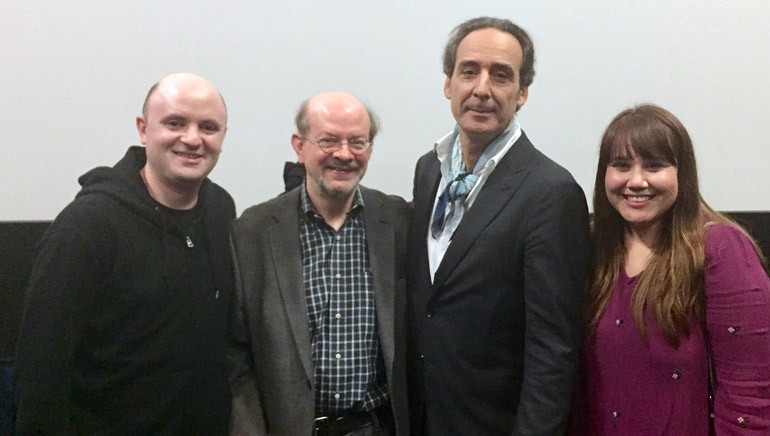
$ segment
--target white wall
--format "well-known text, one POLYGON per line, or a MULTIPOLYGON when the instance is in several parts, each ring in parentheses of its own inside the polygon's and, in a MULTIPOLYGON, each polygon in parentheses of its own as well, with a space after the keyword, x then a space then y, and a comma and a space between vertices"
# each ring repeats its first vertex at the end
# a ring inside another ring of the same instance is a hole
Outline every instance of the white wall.
POLYGON ((440 53, 451 27, 468 18, 485 14, 510 18, 530 31, 536 45, 536 76, 519 121, 535 145, 570 170, 591 197, 599 137, 609 120, 624 107, 641 102, 655 102, 673 111, 687 126, 695 142, 704 197, 720 210, 770 210, 770 109, 770 3, 765 0, 718 1, 608 0, 582 1, 412 1, 212 0, 124 1, 72 0, 0 0, 0 187, 0 220, 52 220, 78 191, 77 177, 94 166, 114 164, 129 145, 139 143, 133 124, 148 87, 165 74, 187 70, 203 75, 220 88, 231 111, 224 153, 211 177, 232 192, 240 211, 282 191, 282 162, 295 159, 289 143, 294 113, 301 100, 322 90, 347 90, 359 96, 376 110, 384 122, 364 184, 410 199, 414 161, 454 124, 443 95, 440 53))

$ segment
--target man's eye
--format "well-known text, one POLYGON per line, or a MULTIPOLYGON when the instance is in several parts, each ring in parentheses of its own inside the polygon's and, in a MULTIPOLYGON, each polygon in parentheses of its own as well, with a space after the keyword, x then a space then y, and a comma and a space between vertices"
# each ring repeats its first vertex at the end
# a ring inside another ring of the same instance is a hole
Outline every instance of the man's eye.
POLYGON ((362 148, 366 147, 367 141, 363 139, 359 138, 355 138, 348 141, 349 146, 353 148, 362 148))
POLYGON ((212 133, 216 133, 216 132, 220 131, 220 126, 214 123, 205 123, 200 126, 201 130, 212 133))
POLYGON ((334 147, 338 145, 339 145, 339 140, 335 138, 321 138, 318 142, 321 147, 334 147))
POLYGON ((184 124, 181 120, 173 119, 169 120, 168 119, 165 123, 168 127, 173 128, 179 128, 183 126, 184 124))

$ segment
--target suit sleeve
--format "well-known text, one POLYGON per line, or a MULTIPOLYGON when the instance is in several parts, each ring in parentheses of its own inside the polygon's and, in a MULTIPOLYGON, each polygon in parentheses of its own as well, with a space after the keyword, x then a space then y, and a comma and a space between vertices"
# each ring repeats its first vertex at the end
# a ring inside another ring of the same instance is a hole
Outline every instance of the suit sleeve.
POLYGON ((763 435, 770 434, 770 324, 770 280, 750 242, 739 230, 727 225, 716 225, 708 230, 706 241, 706 261, 705 284, 707 325, 715 379, 714 414, 714 426, 717 435, 730 434, 763 435))
POLYGON ((514 435, 561 434, 565 433, 575 385, 579 352, 583 339, 581 313, 590 260, 589 226, 587 206, 582 189, 573 181, 564 181, 543 190, 542 197, 533 207, 526 226, 524 270, 526 327, 523 382, 514 435))
POLYGON ((231 239, 234 269, 234 296, 232 300, 227 355, 230 372, 229 378, 233 400, 230 428, 230 435, 266 435, 266 430, 263 411, 257 388, 252 356, 255 351, 251 348, 255 345, 249 340, 244 303, 244 286, 239 259, 239 252, 234 229, 231 239))
POLYGON ((16 356, 16 374, 18 405, 16 428, 17 434, 75 434, 70 422, 74 367, 74 353, 85 309, 102 282, 100 257, 107 258, 108 254, 99 249, 94 242, 100 231, 88 224, 88 216, 96 216, 95 210, 88 214, 76 213, 72 207, 64 211, 50 227, 38 246, 38 255, 32 269, 16 356))

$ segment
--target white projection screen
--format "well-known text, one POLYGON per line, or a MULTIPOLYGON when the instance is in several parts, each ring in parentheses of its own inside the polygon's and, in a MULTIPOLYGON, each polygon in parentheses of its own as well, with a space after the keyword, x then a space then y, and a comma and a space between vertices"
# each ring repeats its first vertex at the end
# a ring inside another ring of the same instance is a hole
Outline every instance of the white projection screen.
POLYGON ((695 142, 702 194, 716 209, 728 211, 770 210, 770 2, 763 0, 722 1, 604 0, 582 1, 547 0, 517 1, 424 1, 130 0, 0 0, 0 136, 3 150, 0 159, 0 221, 52 219, 78 192, 77 176, 98 165, 113 165, 131 144, 139 144, 134 121, 149 86, 165 74, 185 71, 199 73, 219 87, 229 107, 229 128, 220 162, 210 177, 232 193, 239 211, 281 193, 283 162, 296 159, 289 143, 295 111, 302 100, 322 90, 346 90, 358 96, 373 108, 383 122, 363 184, 410 199, 414 164, 454 123, 442 91, 441 51, 451 29, 465 19, 485 15, 509 18, 529 31, 536 46, 536 76, 518 120, 535 146, 571 171, 591 200, 598 144, 603 129, 617 112, 636 103, 653 102, 668 108, 682 120, 695 142))

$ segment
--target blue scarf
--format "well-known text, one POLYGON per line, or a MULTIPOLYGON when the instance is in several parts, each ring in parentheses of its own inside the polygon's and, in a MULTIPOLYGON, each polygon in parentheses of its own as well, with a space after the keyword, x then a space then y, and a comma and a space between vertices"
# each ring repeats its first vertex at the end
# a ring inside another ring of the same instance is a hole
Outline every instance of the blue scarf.
POLYGON ((515 118, 504 131, 488 144, 471 171, 467 170, 463 161, 459 136, 459 126, 455 127, 452 138, 452 146, 450 151, 448 177, 449 182, 440 196, 434 214, 431 226, 431 234, 434 239, 438 239, 447 221, 451 219, 455 212, 456 202, 463 206, 467 197, 477 182, 481 172, 485 167, 488 161, 502 149, 516 130, 512 128, 515 122, 515 118))

